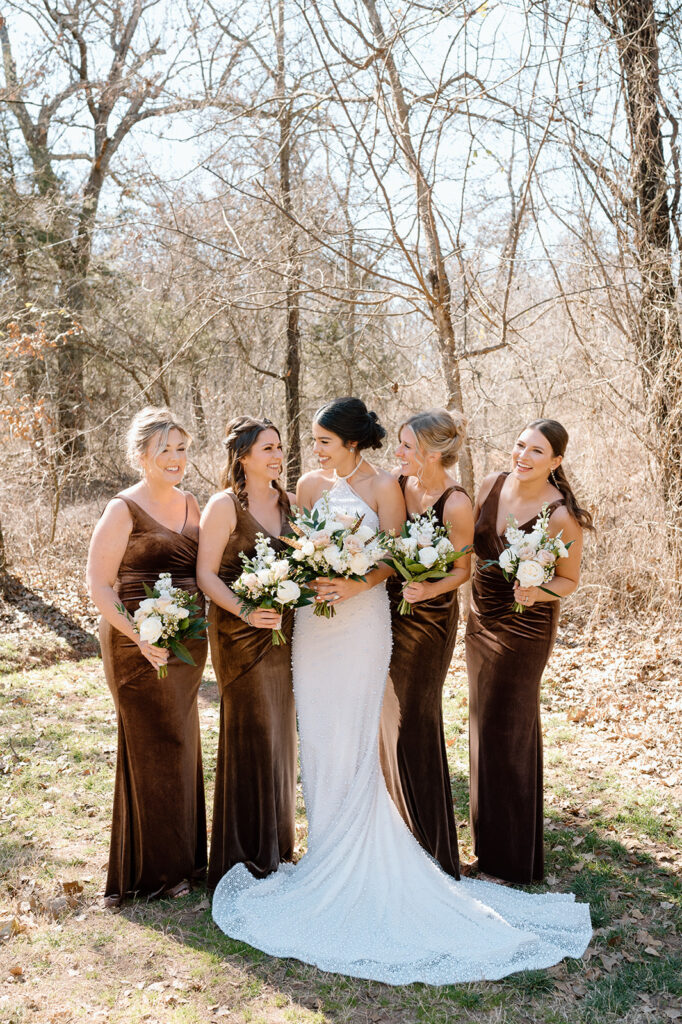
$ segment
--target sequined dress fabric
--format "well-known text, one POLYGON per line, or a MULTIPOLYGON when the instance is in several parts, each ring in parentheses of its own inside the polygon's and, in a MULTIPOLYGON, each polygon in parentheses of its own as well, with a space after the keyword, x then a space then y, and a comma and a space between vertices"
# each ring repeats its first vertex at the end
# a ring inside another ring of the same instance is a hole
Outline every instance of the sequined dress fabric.
MULTIPOLYGON (((417 982, 440 984, 499 978, 516 971, 552 966, 565 956, 580 957, 591 938, 589 908, 569 894, 533 895, 469 878, 457 881, 445 874, 409 832, 386 789, 379 762, 378 739, 381 708, 391 652, 390 608, 384 584, 338 605, 332 620, 314 616, 311 607, 297 611, 292 648, 294 687, 300 733, 302 783, 309 825, 308 852, 296 865, 283 864, 266 879, 255 879, 243 865, 234 866, 220 881, 213 899, 213 918, 225 933, 275 956, 292 957, 332 972, 394 984, 417 982)), ((364 515, 366 525, 378 528, 377 514, 342 480, 329 493, 331 511, 364 515)))

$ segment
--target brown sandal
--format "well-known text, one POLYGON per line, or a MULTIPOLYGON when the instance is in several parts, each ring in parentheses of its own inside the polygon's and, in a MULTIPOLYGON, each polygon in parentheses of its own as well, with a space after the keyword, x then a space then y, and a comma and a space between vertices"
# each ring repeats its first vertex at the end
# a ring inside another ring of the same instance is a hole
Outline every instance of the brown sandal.
POLYGON ((174 886, 166 891, 165 895, 173 899, 178 899, 190 895, 192 891, 191 885, 188 880, 183 880, 174 886))

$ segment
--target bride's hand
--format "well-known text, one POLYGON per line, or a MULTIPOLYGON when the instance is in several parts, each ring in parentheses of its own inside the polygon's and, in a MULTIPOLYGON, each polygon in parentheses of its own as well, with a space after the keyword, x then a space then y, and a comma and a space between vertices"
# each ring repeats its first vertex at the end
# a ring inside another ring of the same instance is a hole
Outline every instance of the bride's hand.
POLYGON ((316 599, 317 603, 327 602, 331 604, 336 604, 355 596, 367 589, 367 582, 340 578, 333 579, 323 578, 318 578, 311 583, 317 594, 316 599))

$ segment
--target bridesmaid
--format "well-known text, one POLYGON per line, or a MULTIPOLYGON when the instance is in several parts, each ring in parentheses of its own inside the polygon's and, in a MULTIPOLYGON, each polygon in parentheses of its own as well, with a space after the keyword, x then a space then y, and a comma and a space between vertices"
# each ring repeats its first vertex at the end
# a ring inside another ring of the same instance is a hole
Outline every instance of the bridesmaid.
POLYGON ((257 878, 276 870, 281 860, 291 860, 294 848, 297 763, 296 725, 291 672, 291 650, 289 645, 272 646, 271 629, 281 627, 290 642, 293 623, 292 610, 282 617, 273 610, 257 610, 245 615, 230 585, 243 570, 239 552, 254 556, 257 533, 263 533, 278 551, 286 548, 278 538, 286 530, 291 499, 277 482, 282 470, 283 456, 279 431, 268 421, 241 416, 226 424, 227 463, 221 481, 224 489, 211 497, 202 517, 197 574, 202 588, 210 598, 209 633, 212 659, 222 699, 208 882, 213 888, 228 870, 242 861, 257 878))
POLYGON ((175 586, 197 593, 196 564, 200 511, 195 496, 180 490, 191 436, 168 408, 145 408, 133 418, 127 440, 129 462, 142 473, 141 481, 112 498, 95 529, 89 551, 87 577, 90 596, 101 613, 100 638, 106 679, 114 699, 118 723, 118 748, 109 864, 105 895, 108 905, 117 905, 126 895, 187 895, 191 881, 206 875, 206 826, 197 696, 208 649, 205 638, 186 643, 197 665, 187 665, 166 650, 140 640, 129 619, 115 608, 119 602, 132 614, 145 596, 143 582, 152 586, 161 572, 170 572, 175 586), (167 663, 168 676, 159 681, 156 669, 167 663))
MULTIPOLYGON (((449 575, 442 580, 406 584, 394 575, 388 580, 393 632, 393 650, 382 716, 381 743, 382 762, 387 787, 413 834, 448 874, 459 879, 459 853, 442 719, 442 691, 455 644, 458 618, 457 588, 469 578, 471 557, 467 554, 456 561, 449 575), (397 610, 402 595, 413 606, 411 615, 400 615, 397 610)), ((413 415, 401 426, 396 454, 400 469, 399 482, 404 495, 408 515, 420 515, 432 507, 437 525, 449 525, 448 537, 457 551, 473 544, 474 523, 471 500, 449 472, 455 463, 464 439, 464 419, 441 408, 413 415)))
POLYGON ((530 423, 520 435, 513 449, 511 473, 492 474, 484 479, 476 503, 475 552, 479 561, 473 578, 472 605, 467 623, 466 650, 470 699, 470 796, 472 829, 479 870, 508 882, 525 883, 540 881, 544 877, 542 749, 539 697, 542 676, 558 630, 559 599, 573 593, 578 586, 584 529, 593 530, 591 514, 579 506, 561 464, 569 440, 565 428, 555 420, 543 419, 530 423), (567 557, 558 561, 555 576, 549 586, 556 598, 536 587, 522 588, 505 580, 498 566, 485 567, 485 560, 496 559, 507 545, 503 537, 510 514, 528 532, 545 503, 550 507, 549 532, 555 536, 561 529, 564 542, 573 541, 567 557), (514 600, 526 607, 522 614, 511 611, 514 600))

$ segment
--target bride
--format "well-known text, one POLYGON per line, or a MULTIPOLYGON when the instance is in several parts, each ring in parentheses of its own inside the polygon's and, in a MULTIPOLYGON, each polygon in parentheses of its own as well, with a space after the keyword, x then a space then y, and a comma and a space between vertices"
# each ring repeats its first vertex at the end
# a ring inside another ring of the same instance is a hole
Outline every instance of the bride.
MULTIPOLYGON (((388 570, 375 568, 364 581, 318 580, 318 599, 332 600, 336 613, 332 619, 314 616, 311 607, 298 610, 292 648, 295 695, 300 733, 302 782, 309 826, 308 851, 297 865, 285 864, 265 879, 255 879, 242 864, 234 867, 219 882, 213 901, 213 917, 224 932, 272 955, 296 958, 325 970, 395 984, 419 982, 439 984, 499 978, 516 971, 552 966, 565 956, 581 957, 591 937, 589 909, 570 894, 535 895, 486 882, 448 877, 413 838, 387 792, 379 763, 378 730, 391 649, 390 614, 384 582, 388 570)), ((366 461, 362 452, 379 447, 386 432, 358 398, 337 398, 315 414, 313 433, 321 469, 301 477, 296 498, 301 506, 320 505, 326 490, 331 513, 361 514, 371 528, 399 529, 405 514, 398 482, 366 461)))

